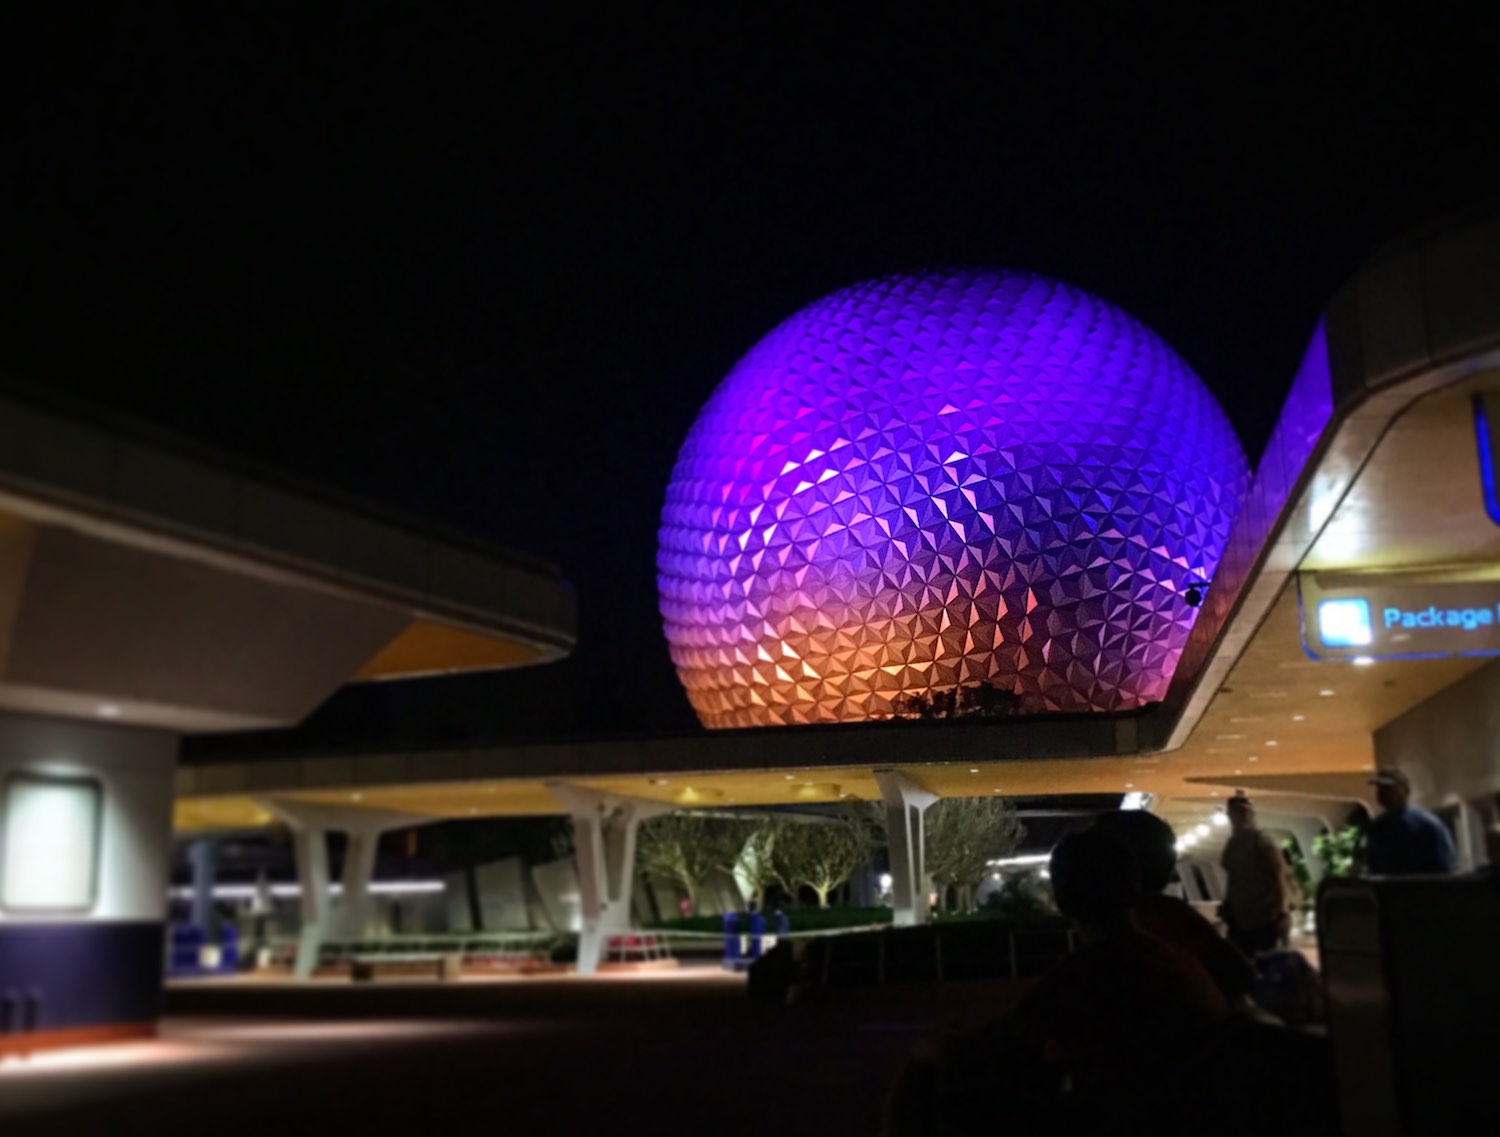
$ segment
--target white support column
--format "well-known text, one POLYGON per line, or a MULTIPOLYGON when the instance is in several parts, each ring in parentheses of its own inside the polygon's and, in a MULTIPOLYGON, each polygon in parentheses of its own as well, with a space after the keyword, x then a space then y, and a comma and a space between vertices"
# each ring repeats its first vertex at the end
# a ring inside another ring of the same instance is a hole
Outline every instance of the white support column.
POLYGON ((580 899, 581 921, 577 968, 579 974, 593 974, 602 961, 610 938, 630 928, 636 840, 640 823, 650 817, 672 811, 671 805, 609 794, 564 783, 549 783, 548 789, 570 815, 573 823, 576 867, 580 899))
POLYGON ((315 970, 323 941, 330 936, 358 939, 364 936, 370 913, 370 889, 380 833, 428 822, 433 818, 375 809, 346 808, 267 798, 260 803, 292 829, 300 892, 301 925, 294 974, 297 979, 308 979, 315 970), (342 874, 343 897, 336 908, 331 895, 327 837, 330 831, 342 831, 349 837, 342 874))
POLYGON ((896 926, 910 926, 926 923, 928 918, 927 876, 925 870, 924 829, 923 819, 926 810, 937 800, 936 796, 896 770, 880 769, 873 772, 886 807, 891 861, 893 920, 896 926))
POLYGON ((342 893, 335 924, 337 934, 346 939, 360 939, 366 935, 372 911, 371 886, 381 829, 347 830, 348 843, 346 849, 342 875, 342 893))
POLYGON ((295 859, 300 889, 300 925, 294 975, 298 979, 308 979, 315 969, 325 931, 329 923, 331 902, 326 829, 294 825, 293 830, 295 859))

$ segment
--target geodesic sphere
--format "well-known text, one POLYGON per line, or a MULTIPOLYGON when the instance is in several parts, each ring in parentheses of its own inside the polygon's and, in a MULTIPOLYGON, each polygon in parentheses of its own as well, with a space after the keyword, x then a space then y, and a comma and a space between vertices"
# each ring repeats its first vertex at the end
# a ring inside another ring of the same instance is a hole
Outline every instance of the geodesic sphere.
POLYGON ((1001 269, 893 275, 844 289, 795 314, 754 346, 713 393, 681 448, 663 511, 658 560, 660 605, 674 663, 694 707, 707 727, 866 720, 890 716, 905 697, 986 682, 1014 693, 1019 712, 1124 710, 1162 698, 1197 611, 1182 598, 1190 585, 1212 577, 1246 484, 1246 463, 1231 426, 1203 383, 1161 339, 1124 312, 1069 285, 1001 269))

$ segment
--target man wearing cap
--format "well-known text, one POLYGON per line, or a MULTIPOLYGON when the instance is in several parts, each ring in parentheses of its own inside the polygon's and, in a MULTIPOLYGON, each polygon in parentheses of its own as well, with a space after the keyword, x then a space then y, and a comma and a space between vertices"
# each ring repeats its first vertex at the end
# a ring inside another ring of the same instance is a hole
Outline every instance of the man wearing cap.
POLYGON ((1242 792, 1238 792, 1226 802, 1226 813, 1231 826, 1231 835, 1225 845, 1221 859, 1226 878, 1225 898, 1220 908, 1230 942, 1250 957, 1284 946, 1289 936, 1291 901, 1289 872, 1277 844, 1258 827, 1253 802, 1242 792))
POLYGON ((1384 812, 1371 823, 1368 834, 1367 867, 1372 875, 1450 874, 1456 869, 1456 851, 1452 837, 1444 823, 1431 813, 1410 802, 1411 790, 1409 779, 1404 772, 1393 768, 1381 768, 1370 781, 1376 788, 1376 797, 1384 812))

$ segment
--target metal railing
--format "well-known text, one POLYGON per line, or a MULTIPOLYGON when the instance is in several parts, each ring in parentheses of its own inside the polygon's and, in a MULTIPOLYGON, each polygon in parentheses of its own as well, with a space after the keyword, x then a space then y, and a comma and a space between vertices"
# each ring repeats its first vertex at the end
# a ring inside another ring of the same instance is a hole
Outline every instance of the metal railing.
MULTIPOLYGON (((328 939, 319 944, 318 966, 336 966, 357 961, 399 963, 429 961, 456 955, 466 963, 531 962, 548 959, 556 949, 576 941, 576 934, 526 930, 475 933, 398 935, 341 940, 328 939)), ((287 964, 297 953, 298 941, 295 937, 279 937, 270 942, 272 964, 287 964)))

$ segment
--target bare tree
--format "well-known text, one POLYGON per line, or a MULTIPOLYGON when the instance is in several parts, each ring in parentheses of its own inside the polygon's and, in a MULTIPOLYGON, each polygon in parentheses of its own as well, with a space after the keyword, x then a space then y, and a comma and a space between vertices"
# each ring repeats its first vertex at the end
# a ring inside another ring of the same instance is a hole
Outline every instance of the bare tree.
POLYGON ((958 889, 960 907, 973 908, 975 890, 988 869, 989 861, 1011 854, 1025 836, 1025 828, 1013 806, 1003 798, 943 798, 927 811, 924 821, 925 839, 924 847, 927 871, 940 886, 939 893, 945 910, 948 886, 958 889))
POLYGON ((637 840, 637 864, 646 875, 658 880, 682 886, 696 912, 699 890, 711 873, 732 866, 743 841, 733 826, 721 820, 687 812, 676 812, 659 816, 642 823, 637 840))
POLYGON ((763 908, 765 888, 781 879, 777 870, 776 853, 783 832, 790 826, 786 819, 772 815, 766 815, 750 823, 739 823, 737 842, 731 845, 734 855, 732 863, 728 866, 745 900, 763 908))
POLYGON ((869 861, 876 846, 875 832, 867 817, 854 810, 848 810, 829 820, 784 824, 777 834, 773 859, 778 879, 792 892, 805 884, 817 894, 820 908, 827 908, 829 895, 869 861))

